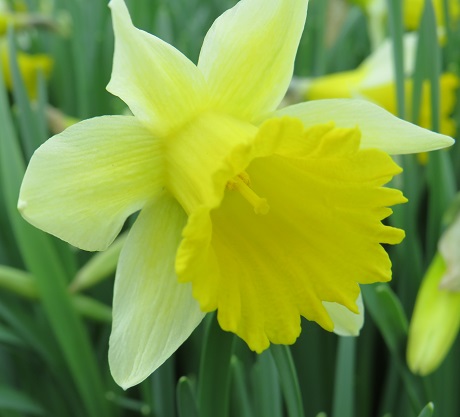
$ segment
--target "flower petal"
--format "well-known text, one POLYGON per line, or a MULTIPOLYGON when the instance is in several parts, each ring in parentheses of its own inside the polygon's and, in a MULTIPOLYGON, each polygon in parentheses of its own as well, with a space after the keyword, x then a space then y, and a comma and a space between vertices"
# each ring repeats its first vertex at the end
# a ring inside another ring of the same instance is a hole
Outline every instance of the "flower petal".
POLYGON ((274 110, 281 101, 287 89, 292 76, 295 56, 303 29, 309 0, 274 1, 258 0, 241 0, 237 5, 223 14, 216 20, 206 36, 200 55, 198 66, 203 73, 210 87, 212 104, 218 109, 248 121, 254 120, 259 114, 274 110))
POLYGON ((361 84, 367 73, 361 68, 356 68, 358 69, 347 71, 334 73, 312 79, 305 89, 305 98, 308 100, 331 99, 342 98, 352 98, 361 84))
MULTIPOLYGON (((394 84, 393 43, 391 39, 386 39, 369 57, 365 59, 359 67, 353 70, 328 74, 317 78, 313 78, 305 88, 305 97, 309 100, 347 98, 358 98, 363 95, 361 90, 369 88, 377 88, 383 85, 387 85, 394 84)), ((415 49, 417 44, 417 34, 413 33, 406 33, 403 38, 405 55, 404 72, 408 77, 412 74, 414 66, 415 49)), ((380 104, 378 97, 374 102, 380 104)))
POLYGON ((223 329, 235 332, 247 342, 250 348, 258 352, 268 347, 269 342, 285 344, 293 343, 300 332, 300 315, 317 322, 331 332, 335 326, 323 304, 324 301, 339 303, 354 313, 360 312, 356 304, 359 293, 358 283, 369 283, 389 280, 391 276, 391 263, 381 243, 395 244, 402 240, 404 233, 381 223, 391 212, 388 206, 406 201, 399 191, 381 187, 400 171, 388 155, 378 150, 359 150, 359 131, 355 129, 339 129, 329 125, 312 128, 305 131, 301 122, 287 118, 265 122, 254 141, 254 158, 246 169, 250 188, 262 198, 266 199, 270 208, 267 214, 257 214, 242 194, 228 186, 221 206, 211 211, 212 229, 208 224, 204 213, 195 213, 190 216, 178 254, 178 260, 188 260, 188 269, 183 263, 177 269, 180 281, 192 281, 194 295, 204 311, 218 310, 219 323, 223 329), (204 230, 211 235, 207 241, 203 236, 204 230))
POLYGON ((122 99, 130 108, 134 115, 147 125, 156 136, 161 136, 184 123, 195 115, 204 105, 205 93, 205 85, 202 75, 195 65, 176 49, 158 38, 133 26, 127 9, 124 0, 111 0, 110 5, 112 11, 115 39, 115 47, 112 77, 107 87, 108 91, 122 99))
POLYGON ((118 234, 125 220, 128 216, 142 207, 163 186, 163 160, 161 159, 160 144, 143 125, 132 116, 105 116, 87 120, 72 126, 60 134, 53 137, 43 144, 34 154, 29 164, 21 187, 18 206, 22 214, 31 224, 76 246, 89 251, 106 249, 118 234))
POLYGON ((192 294, 190 284, 179 284, 174 271, 174 261, 182 230, 187 218, 183 210, 171 196, 163 194, 142 210, 129 235, 120 257, 115 283, 113 307, 113 322, 109 353, 109 361, 112 375, 117 383, 125 389, 134 385, 145 379, 176 351, 198 325, 204 316, 192 294))
POLYGON ((427 130, 400 119, 374 104, 363 100, 341 99, 331 99, 307 102, 287 107, 274 113, 270 117, 286 115, 298 118, 308 127, 332 121, 339 127, 353 127, 358 126, 362 133, 361 148, 374 148, 382 150, 390 154, 406 154, 441 149, 452 145, 455 141, 450 137, 427 130))
POLYGON ((361 292, 356 302, 359 310, 359 314, 356 314, 340 304, 323 301, 323 304, 334 324, 333 332, 340 336, 358 336, 364 323, 364 307, 361 292))
MULTIPOLYGON (((458 77, 450 73, 443 73, 440 78, 440 105, 439 109, 440 117, 440 132, 446 135, 454 135, 456 128, 454 120, 451 118, 456 102, 456 93, 459 83, 458 77)), ((396 100, 396 88, 395 84, 381 84, 373 87, 361 88, 359 93, 361 97, 373 102, 377 104, 393 114, 397 114, 396 100)), ((422 98, 420 102, 419 117, 417 123, 420 126, 428 129, 432 126, 431 95, 431 89, 427 80, 422 86, 422 98)), ((406 114, 412 114, 412 110, 409 105, 412 97, 413 84, 411 79, 406 79, 405 84, 405 93, 408 103, 406 110, 406 114)))
MULTIPOLYGON (((252 154, 250 143, 257 132, 257 128, 250 124, 226 115, 210 113, 204 113, 178 133, 170 140, 166 141, 165 152, 167 156, 168 168, 167 188, 175 197, 189 216, 189 220, 183 232, 183 237, 176 260, 176 270, 180 279, 182 273, 214 276, 218 273, 216 261, 212 258, 213 254, 206 250, 198 253, 193 250, 198 246, 203 247, 208 247, 211 237, 212 225, 209 218, 209 212, 210 208, 216 207, 221 203, 227 183, 230 179, 242 171, 249 162, 252 154)), ((205 302, 201 300, 203 306, 205 302)))

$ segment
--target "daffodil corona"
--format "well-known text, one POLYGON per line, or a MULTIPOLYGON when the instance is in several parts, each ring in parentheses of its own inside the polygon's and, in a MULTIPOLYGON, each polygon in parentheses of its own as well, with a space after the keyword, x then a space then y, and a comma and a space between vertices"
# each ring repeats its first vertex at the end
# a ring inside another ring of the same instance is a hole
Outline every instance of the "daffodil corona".
POLYGON ((292 77, 295 54, 304 25, 308 0, 243 0, 216 20, 205 38, 197 67, 171 45, 133 26, 123 0, 110 1, 116 39, 113 71, 108 90, 125 101, 135 116, 104 116, 80 122, 46 142, 32 157, 20 191, 19 208, 28 222, 85 250, 103 250, 111 244, 129 215, 140 210, 122 251, 116 276, 109 358, 114 379, 125 388, 141 382, 176 350, 199 324, 205 312, 217 310, 221 327, 242 337, 253 351, 262 352, 271 343, 292 344, 299 335, 301 315, 338 334, 357 334, 363 322, 359 285, 391 279, 391 263, 380 243, 396 244, 403 238, 403 231, 381 224, 391 213, 389 206, 406 201, 399 191, 382 187, 400 170, 388 154, 434 150, 452 144, 451 139, 404 122, 369 102, 346 100, 320 100, 277 110, 292 77))

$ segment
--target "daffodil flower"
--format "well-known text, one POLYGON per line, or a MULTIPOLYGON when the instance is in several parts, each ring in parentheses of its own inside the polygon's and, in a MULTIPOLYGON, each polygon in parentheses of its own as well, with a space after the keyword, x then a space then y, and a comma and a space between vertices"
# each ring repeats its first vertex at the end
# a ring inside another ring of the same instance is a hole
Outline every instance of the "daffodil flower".
MULTIPOLYGON (((351 0, 351 2, 361 7, 367 13, 369 20, 369 32, 372 43, 376 48, 384 39, 386 31, 388 14, 388 7, 385 0, 351 0)), ((417 30, 420 24, 425 4, 425 0, 402 0, 403 23, 405 28, 410 31, 417 30)), ((442 37, 445 32, 444 0, 432 0, 437 26, 439 30, 439 35, 442 37)), ((447 0, 451 20, 458 22, 460 15, 460 6, 457 0, 447 0)))
POLYGON ((389 206, 406 201, 399 191, 383 187, 400 169, 388 154, 434 150, 452 144, 452 139, 409 124, 365 101, 323 100, 276 110, 288 87, 292 75, 295 55, 306 17, 308 0, 243 0, 217 19, 207 34, 196 66, 172 46, 133 26, 123 0, 110 1, 116 39, 113 71, 108 90, 128 104, 134 116, 104 116, 80 122, 43 144, 32 157, 20 191, 19 209, 30 223, 87 251, 104 250, 112 243, 129 215, 141 210, 123 247, 116 272, 109 357, 113 377, 124 389, 143 380, 160 365, 187 339, 206 313, 217 310, 220 327, 242 337, 253 351, 262 352, 271 343, 292 344, 300 333, 301 316, 339 334, 357 334, 362 324, 358 285, 391 279, 391 263, 381 243, 395 244, 403 240, 403 231, 381 224, 391 213, 389 206))
MULTIPOLYGON (((295 100, 314 100, 332 98, 359 98, 371 101, 392 113, 397 114, 396 101, 396 87, 394 72, 392 42, 388 39, 355 69, 327 75, 311 79, 294 79, 291 88, 295 100)), ((456 102, 456 91, 459 85, 459 78, 452 73, 447 72, 440 75, 440 111, 441 119, 440 132, 450 136, 454 135, 456 128, 455 121, 451 118, 456 102)), ((418 38, 415 33, 409 33, 404 35, 404 73, 407 78, 405 79, 406 111, 408 115, 412 115, 412 97, 413 85, 411 77, 415 66, 414 58, 418 38)), ((430 129, 432 125, 431 102, 431 91, 428 81, 422 85, 422 97, 418 125, 430 129)))
MULTIPOLYGON (((19 69, 27 92, 30 98, 34 99, 36 97, 38 90, 37 82, 39 73, 42 73, 44 77, 49 77, 53 66, 53 61, 51 57, 46 54, 29 54, 18 50, 16 57, 19 69)), ((9 53, 6 42, 0 42, 0 61, 5 82, 7 88, 11 90, 13 86, 13 81, 10 66, 10 60, 9 53)))
MULTIPOLYGON (((411 30, 415 30, 419 27, 423 11, 425 4, 425 0, 404 0, 403 5, 403 13, 404 23, 407 29, 411 30)), ((444 5, 444 0, 432 0, 438 27, 443 28, 445 27, 444 5)), ((447 3, 451 19, 458 21, 460 17, 460 6, 457 0, 447 0, 447 3)))

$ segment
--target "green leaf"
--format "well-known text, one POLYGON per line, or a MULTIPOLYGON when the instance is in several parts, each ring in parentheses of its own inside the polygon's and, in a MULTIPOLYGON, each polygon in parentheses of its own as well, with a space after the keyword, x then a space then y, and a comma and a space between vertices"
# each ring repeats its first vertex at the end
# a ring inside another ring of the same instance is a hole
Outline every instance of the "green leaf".
POLYGON ((72 303, 76 311, 85 317, 97 321, 104 323, 112 323, 112 309, 105 304, 100 302, 93 298, 81 295, 73 295, 71 298, 72 303))
POLYGON ((149 379, 151 382, 152 400, 151 398, 152 410, 154 411, 154 415, 165 417, 175 417, 175 402, 174 393, 176 384, 175 379, 175 357, 171 356, 159 369, 157 369, 149 379))
POLYGON ((69 289, 74 292, 89 288, 95 285, 111 275, 115 272, 119 256, 122 248, 127 237, 127 234, 121 234, 106 251, 96 253, 77 273, 74 280, 72 282, 69 289))
POLYGON ((24 343, 16 334, 6 327, 0 324, 0 344, 7 344, 15 346, 22 346, 25 344, 24 343))
POLYGON ((356 370, 355 366, 356 346, 356 338, 352 337, 339 337, 337 356, 336 371, 334 385, 334 393, 332 417, 355 417, 355 403, 354 399, 355 385, 355 376, 356 370))
POLYGON ((233 413, 240 417, 253 417, 254 413, 252 411, 251 403, 248 384, 248 373, 246 373, 243 363, 235 354, 231 359, 232 387, 232 405, 235 410, 233 413))
POLYGON ((8 290, 27 298, 38 298, 38 293, 36 284, 33 278, 29 273, 13 268, 5 266, 0 265, 0 287, 8 290))
MULTIPOLYGON (((435 13, 431 1, 426 1, 419 30, 419 41, 416 64, 417 71, 414 75, 414 91, 420 97, 421 84, 425 79, 430 87, 432 130, 439 132, 440 128, 440 99, 441 53, 439 45, 435 13)), ((430 194, 428 203, 427 254, 428 260, 434 255, 441 230, 441 222, 444 214, 454 197, 456 189, 456 182, 450 157, 444 150, 430 153, 428 161, 428 183, 430 194)))
POLYGON ((365 306, 381 333, 396 365, 412 404, 414 411, 418 411, 425 401, 424 396, 424 389, 420 379, 414 376, 407 367, 405 360, 405 353, 408 330, 408 322, 400 302, 396 296, 387 284, 373 284, 371 285, 364 285, 361 287, 365 302, 365 306))
POLYGON ((128 410, 136 412, 136 415, 139 414, 142 416, 152 416, 152 411, 149 405, 143 402, 136 399, 125 397, 127 396, 121 396, 117 395, 113 392, 109 392, 107 395, 108 400, 118 405, 120 409, 128 410))
POLYGON ((433 403, 428 403, 423 409, 419 415, 418 417, 432 417, 434 414, 434 407, 433 403))
POLYGON ((8 216, 13 228, 24 261, 28 269, 36 279, 45 312, 65 357, 79 391, 88 411, 88 415, 92 417, 108 416, 107 404, 96 360, 92 351, 87 334, 73 306, 66 284, 69 274, 67 267, 59 256, 51 237, 32 227, 21 218, 16 207, 20 186, 25 170, 25 164, 21 153, 19 143, 11 119, 2 75, 0 78, 0 121, 4 134, 0 143, 0 163, 2 186, 8 216))
POLYGON ((194 385, 190 379, 186 377, 181 377, 178 382, 177 389, 177 403, 178 413, 179 417, 199 417, 196 399, 195 394, 194 385))
POLYGON ((278 372, 272 355, 269 351, 265 351, 258 355, 257 354, 256 362, 252 370, 252 386, 254 394, 254 407, 255 415, 259 417, 282 417, 283 413, 283 408, 281 390, 278 372))
POLYGON ((234 335, 221 329, 217 321, 216 314, 212 313, 206 317, 207 323, 205 334, 204 343, 201 359, 198 383, 198 404, 200 413, 200 417, 224 417, 228 416, 229 404, 231 372, 230 361, 233 350, 234 340, 234 335))
POLYGON ((26 413, 30 415, 36 416, 40 416, 45 415, 45 410, 37 403, 26 395, 18 391, 6 386, 0 386, 0 410, 4 410, 13 411, 21 413, 26 413))
POLYGON ((395 356, 404 357, 404 352, 408 329, 408 322, 402 307, 396 296, 387 284, 374 284, 372 285, 366 285, 362 286, 362 290, 364 297, 366 307, 381 332, 384 339, 389 349, 395 356))
POLYGON ((304 417, 304 412, 300 388, 292 355, 288 346, 272 344, 270 348, 270 352, 272 355, 276 365, 279 374, 282 391, 285 399, 289 417, 304 417))
POLYGON ((40 135, 41 130, 31 106, 26 89, 21 74, 17 59, 17 51, 14 38, 14 33, 11 26, 8 31, 8 42, 9 62, 13 83, 13 94, 15 101, 17 104, 17 111, 23 147, 24 147, 27 158, 28 160, 35 150, 39 146, 45 138, 40 135))
POLYGON ((397 115, 404 120, 405 117, 405 90, 404 85, 405 81, 404 66, 403 30, 403 17, 402 2, 399 0, 387 0, 390 29, 391 38, 393 42, 393 53, 397 100, 397 115))
POLYGON ((40 332, 42 326, 38 326, 28 312, 24 312, 22 308, 14 308, 3 300, 0 304, 0 317, 14 332, 24 343, 27 346, 33 349, 35 355, 41 358, 48 366, 52 367, 54 363, 54 359, 49 345, 49 341, 43 338, 40 332))

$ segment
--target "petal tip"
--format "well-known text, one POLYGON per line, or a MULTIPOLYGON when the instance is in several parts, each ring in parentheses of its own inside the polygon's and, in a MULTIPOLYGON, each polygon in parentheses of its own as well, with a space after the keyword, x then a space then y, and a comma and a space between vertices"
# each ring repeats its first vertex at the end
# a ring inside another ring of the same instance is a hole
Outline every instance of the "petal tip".
POLYGON ((113 10, 117 5, 117 3, 124 3, 124 1, 122 0, 110 0, 108 4, 108 7, 112 9, 113 10))
POLYGON ((150 368, 138 369, 140 368, 133 363, 125 360, 119 355, 123 352, 118 352, 116 341, 111 334, 111 339, 109 342, 109 350, 108 359, 110 372, 115 383, 121 387, 124 391, 144 381, 148 377, 157 369, 162 365, 164 361, 156 364, 157 366, 150 368))
POLYGON ((27 201, 23 200, 24 199, 19 199, 18 201, 17 208, 22 215, 27 207, 27 201))
POLYGON ((445 139, 446 147, 448 147, 454 145, 456 141, 452 138, 448 136, 446 136, 445 139))

